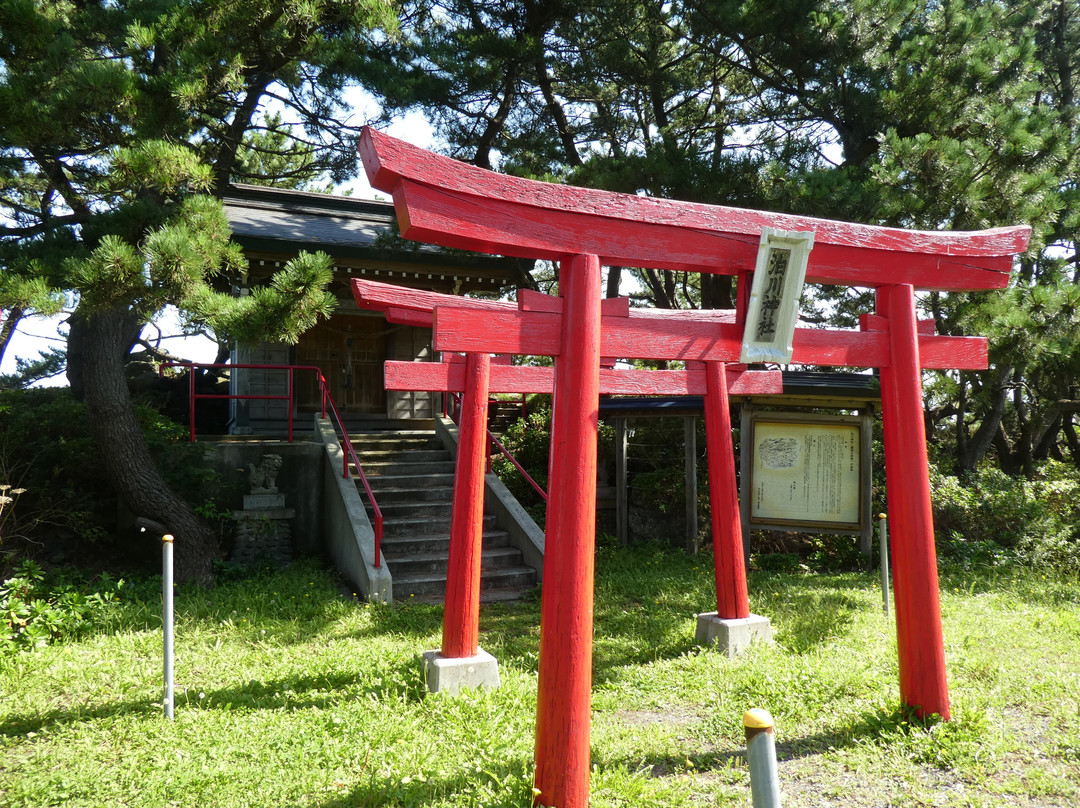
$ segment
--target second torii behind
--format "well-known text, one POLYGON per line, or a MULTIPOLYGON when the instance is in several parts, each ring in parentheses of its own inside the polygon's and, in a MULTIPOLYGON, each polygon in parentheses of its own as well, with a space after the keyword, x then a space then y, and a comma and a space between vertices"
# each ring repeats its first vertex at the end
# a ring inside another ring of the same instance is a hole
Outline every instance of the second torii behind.
MULTIPOLYGON (((474 657, 478 654, 479 565, 482 528, 484 447, 486 436, 486 404, 489 393, 555 393, 555 376, 552 368, 491 364, 488 354, 473 353, 441 363, 387 362, 385 368, 386 389, 464 393, 455 479, 441 660, 474 657)), ((763 622, 750 614, 737 503, 728 394, 762 395, 782 392, 780 371, 748 371, 745 366, 690 362, 686 371, 668 371, 600 369, 599 392, 605 394, 705 396, 710 488, 713 518, 716 612, 701 616, 708 632, 711 619, 763 622)), ((520 310, 560 315, 562 299, 521 289, 517 304, 473 299, 413 290, 358 278, 351 283, 358 307, 382 311, 391 323, 430 327, 451 312, 488 316, 497 312, 512 317, 520 310)), ((683 324, 696 320, 712 325, 733 320, 734 312, 681 312, 674 316, 631 310, 625 297, 602 301, 602 320, 609 329, 624 318, 655 323, 676 316, 683 324)), ((440 669, 429 669, 429 686, 436 688, 440 669)))

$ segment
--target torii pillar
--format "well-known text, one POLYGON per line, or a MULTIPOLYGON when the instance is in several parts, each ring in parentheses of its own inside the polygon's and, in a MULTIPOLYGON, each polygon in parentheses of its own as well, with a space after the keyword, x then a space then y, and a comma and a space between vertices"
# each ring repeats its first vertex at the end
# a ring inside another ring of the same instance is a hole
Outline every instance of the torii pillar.
POLYGON ((596 463, 599 399, 601 273, 598 256, 581 254, 562 263, 559 286, 565 285, 562 344, 564 349, 556 359, 556 384, 552 421, 552 450, 543 583, 544 592, 561 593, 542 599, 540 657, 546 661, 539 672, 536 740, 536 786, 541 804, 556 806, 587 806, 589 778, 567 777, 567 772, 588 771, 590 762, 590 735, 596 487, 596 463))
POLYGON ((950 713, 940 609, 938 579, 929 480, 921 382, 921 368, 913 286, 904 284, 877 288, 877 313, 887 319, 891 364, 881 368, 882 417, 887 486, 890 497, 890 518, 893 534, 903 536, 904 541, 892 543, 895 609, 901 694, 917 694, 918 701, 906 704, 920 714, 937 713, 948 720, 950 713))

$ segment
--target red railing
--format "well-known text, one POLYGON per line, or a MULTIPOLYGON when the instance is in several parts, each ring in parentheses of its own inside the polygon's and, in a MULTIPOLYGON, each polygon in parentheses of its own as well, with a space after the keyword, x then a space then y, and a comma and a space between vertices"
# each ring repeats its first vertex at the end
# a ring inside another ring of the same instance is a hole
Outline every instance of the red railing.
POLYGON ((295 391, 295 371, 312 371, 316 373, 321 399, 321 416, 326 419, 328 404, 341 435, 344 448, 343 463, 343 478, 350 479, 349 464, 351 460, 370 502, 374 517, 375 551, 375 568, 381 567, 381 546, 383 530, 383 516, 362 467, 320 368, 313 366, 292 366, 260 364, 227 364, 171 362, 159 365, 159 376, 166 367, 188 368, 189 384, 189 434, 191 442, 195 442, 195 402, 199 399, 256 400, 283 400, 287 402, 288 441, 293 441, 293 403, 295 391), (200 394, 195 392, 195 380, 194 371, 196 369, 256 369, 288 372, 288 393, 284 395, 224 394, 200 394))
MULTIPOLYGON (((490 471, 490 452, 493 444, 499 451, 519 472, 530 485, 539 495, 546 504, 548 496, 541 486, 536 482, 490 430, 486 429, 488 437, 488 467, 490 471)), ((444 396, 444 414, 457 424, 461 409, 461 393, 452 393, 444 396)), ((525 408, 525 398, 523 394, 522 399, 523 413, 525 408)))

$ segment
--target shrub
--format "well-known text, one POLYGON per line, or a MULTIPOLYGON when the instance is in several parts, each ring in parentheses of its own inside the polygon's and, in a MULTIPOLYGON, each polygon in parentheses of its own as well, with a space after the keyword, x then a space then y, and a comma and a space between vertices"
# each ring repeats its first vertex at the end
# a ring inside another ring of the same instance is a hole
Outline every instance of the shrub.
MULTIPOLYGON (((530 399, 528 414, 511 425, 500 441, 542 489, 548 491, 548 470, 552 417, 551 400, 549 396, 535 396, 530 399)), ((511 462, 496 451, 492 458, 492 470, 526 509, 539 526, 544 526, 547 505, 511 462)), ((598 464, 602 467, 606 461, 604 454, 608 447, 613 446, 614 428, 602 421, 599 426, 598 449, 598 464)))
MULTIPOLYGON (((124 565, 137 561, 138 550, 117 534, 117 494, 103 472, 84 404, 74 399, 67 388, 0 390, 0 482, 21 492, 17 502, 6 503, 0 515, 5 552, 12 553, 12 540, 21 539, 24 553, 44 547, 44 557, 63 562, 81 561, 87 547, 94 547, 93 563, 101 564, 103 547, 116 552, 124 565)), ((148 406, 138 405, 137 411, 147 443, 167 482, 180 494, 212 516, 223 510, 213 497, 226 495, 216 475, 205 462, 202 448, 188 443, 186 429, 148 406)))
POLYGON ((22 650, 37 648, 58 640, 75 638, 104 625, 118 602, 118 595, 125 582, 102 575, 93 584, 88 592, 64 576, 57 574, 49 576, 32 560, 24 559, 17 567, 13 576, 0 583, 0 657, 22 650))
MULTIPOLYGON (((549 398, 543 399, 535 397, 530 401, 528 414, 514 423, 503 436, 501 442, 538 485, 546 491, 548 487, 548 461, 552 412, 549 398)), ((511 493, 526 509, 539 526, 543 526, 546 513, 546 504, 515 467, 500 452, 492 455, 492 470, 506 486, 511 493)))
POLYGON ((25 490, 10 513, 5 513, 4 539, 23 538, 41 541, 46 533, 59 531, 85 541, 95 541, 115 530, 116 495, 102 474, 84 405, 72 398, 67 389, 0 390, 0 482, 25 490))
POLYGON ((1080 515, 1080 472, 1075 467, 1054 461, 1044 461, 1035 479, 1012 477, 994 467, 983 467, 965 479, 930 471, 938 545, 945 558, 967 565, 995 563, 1013 559, 1034 566, 1043 566, 1070 572, 1080 572, 1080 543, 1076 528, 1080 515))

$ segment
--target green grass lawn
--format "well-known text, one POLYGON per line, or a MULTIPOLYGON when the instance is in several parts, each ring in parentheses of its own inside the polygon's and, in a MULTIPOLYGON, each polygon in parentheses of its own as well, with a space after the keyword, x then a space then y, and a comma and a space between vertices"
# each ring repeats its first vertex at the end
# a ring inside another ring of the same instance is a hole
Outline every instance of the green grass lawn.
MULTIPOLYGON (((530 800, 540 602, 483 607, 480 644, 499 660, 503 686, 495 692, 429 696, 421 680, 420 653, 439 644, 442 607, 417 604, 377 606, 342 598, 335 578, 309 563, 177 597, 176 721, 162 719, 159 602, 149 581, 113 614, 111 627, 83 640, 15 654, 0 662, 0 806, 301 806, 529 806, 530 800)), ((694 646, 694 614, 714 608, 710 562, 654 548, 604 548, 598 554, 592 737, 592 806, 750 805, 749 778, 743 755, 742 714, 756 705, 774 714, 784 806, 1075 806, 1080 798, 1080 583, 1017 569, 942 573, 942 604, 954 721, 910 727, 899 713, 894 625, 883 613, 875 574, 754 574, 750 582, 752 610, 772 619, 777 646, 756 647, 736 661, 694 646)))

